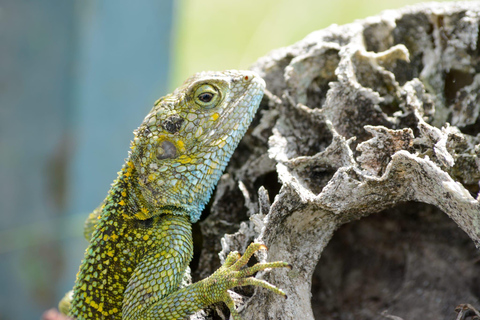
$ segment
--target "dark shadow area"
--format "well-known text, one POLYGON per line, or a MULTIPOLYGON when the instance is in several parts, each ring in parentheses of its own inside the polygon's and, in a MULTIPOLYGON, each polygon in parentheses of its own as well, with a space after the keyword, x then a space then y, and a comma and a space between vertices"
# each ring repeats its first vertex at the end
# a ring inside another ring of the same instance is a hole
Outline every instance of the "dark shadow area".
POLYGON ((480 133, 480 117, 479 117, 474 124, 468 125, 460 129, 462 133, 467 134, 473 136, 475 136, 480 133))
POLYGON ((201 254, 203 247, 203 237, 201 229, 200 224, 196 223, 192 225, 193 248, 193 258, 191 262, 190 261, 190 266, 192 273, 196 272, 198 270, 200 259, 201 254))
POLYGON ((427 204, 409 202, 399 204, 394 208, 342 226, 335 234, 323 253, 312 278, 312 306, 316 319, 384 319, 382 313, 407 319, 455 319, 456 315, 454 309, 459 304, 468 303, 478 307, 480 303, 480 254, 466 234, 445 214, 435 207, 427 204))
POLYGON ((338 80, 335 71, 337 68, 340 61, 339 51, 336 49, 327 49, 318 56, 312 59, 317 60, 321 70, 316 78, 312 80, 308 87, 306 92, 307 96, 307 101, 306 105, 311 108, 322 108, 322 107, 326 100, 328 91, 330 88, 329 83, 338 80))
POLYGON ((445 83, 444 92, 446 100, 447 106, 455 102, 458 92, 463 88, 472 84, 475 74, 469 73, 459 70, 452 69, 445 74, 445 83))
POLYGON ((396 25, 392 32, 393 40, 393 45, 403 44, 408 48, 410 62, 398 61, 394 68, 391 70, 395 75, 396 80, 398 81, 400 85, 404 85, 406 82, 419 77, 424 67, 423 62, 423 53, 425 49, 434 45, 433 32, 434 28, 429 19, 424 13, 418 13, 414 14, 407 14, 403 16, 395 21, 396 25))
MULTIPOLYGON (((254 190, 257 191, 262 185, 268 192, 268 193, 270 201, 272 201, 279 192, 282 186, 280 182, 279 183, 278 175, 276 171, 271 171, 257 178, 254 182, 254 190)), ((257 199, 257 194, 255 194, 255 199, 257 199)))
POLYGON ((300 182, 313 193, 317 195, 321 193, 323 189, 332 178, 337 171, 339 169, 326 164, 325 163, 319 164, 312 163, 312 164, 307 165, 304 169, 297 171, 298 177, 300 178, 300 182))
POLYGON ((333 81, 338 81, 334 73, 331 78, 326 78, 318 77, 314 79, 310 85, 307 90, 307 106, 311 108, 321 108, 323 105, 325 103, 328 91, 330 88, 329 83, 333 81))

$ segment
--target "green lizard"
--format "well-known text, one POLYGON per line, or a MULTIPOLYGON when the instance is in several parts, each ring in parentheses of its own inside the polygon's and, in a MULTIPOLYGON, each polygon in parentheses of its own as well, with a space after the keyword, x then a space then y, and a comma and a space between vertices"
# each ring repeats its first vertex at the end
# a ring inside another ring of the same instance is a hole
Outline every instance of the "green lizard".
POLYGON ((251 267, 243 268, 254 253, 266 246, 254 242, 249 246, 242 257, 235 251, 228 255, 224 264, 213 275, 199 282, 186 286, 182 285, 193 251, 191 224, 197 221, 229 159, 253 118, 264 92, 265 82, 253 72, 232 70, 221 72, 204 72, 194 75, 172 93, 156 101, 153 108, 136 131, 129 155, 102 205, 92 213, 87 221, 87 236, 90 242, 81 265, 73 291, 73 296, 62 300, 64 312, 77 319, 182 319, 191 314, 214 303, 222 301, 228 306, 234 319, 241 319, 227 290, 237 286, 251 285, 263 287, 286 297, 283 291, 268 283, 249 276, 266 268, 291 267, 285 262, 258 263, 251 267))

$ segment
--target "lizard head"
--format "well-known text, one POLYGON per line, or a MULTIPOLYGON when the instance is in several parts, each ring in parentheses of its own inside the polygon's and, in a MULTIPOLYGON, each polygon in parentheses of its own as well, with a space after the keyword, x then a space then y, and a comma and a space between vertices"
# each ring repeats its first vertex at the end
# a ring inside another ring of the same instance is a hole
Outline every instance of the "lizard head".
POLYGON ((188 214, 192 222, 197 221, 215 186, 237 145, 253 119, 264 92, 266 82, 253 72, 231 70, 222 72, 203 72, 194 75, 172 93, 158 100, 139 128, 134 132, 135 137, 132 143, 129 163, 135 171, 139 192, 149 208, 150 213, 145 215, 145 219, 167 210, 179 214, 188 214))

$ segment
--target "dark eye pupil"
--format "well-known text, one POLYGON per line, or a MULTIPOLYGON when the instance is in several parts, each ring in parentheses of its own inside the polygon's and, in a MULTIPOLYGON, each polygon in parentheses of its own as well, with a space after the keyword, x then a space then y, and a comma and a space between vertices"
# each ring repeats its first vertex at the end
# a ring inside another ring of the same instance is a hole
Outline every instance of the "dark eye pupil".
POLYGON ((214 94, 206 92, 208 93, 203 93, 198 96, 199 99, 203 102, 209 102, 213 99, 213 95, 214 94))

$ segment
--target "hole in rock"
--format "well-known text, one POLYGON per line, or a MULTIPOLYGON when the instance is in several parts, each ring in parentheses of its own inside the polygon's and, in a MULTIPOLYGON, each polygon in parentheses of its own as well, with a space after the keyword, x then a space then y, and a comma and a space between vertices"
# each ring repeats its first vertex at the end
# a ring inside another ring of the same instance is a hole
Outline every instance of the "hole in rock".
POLYGON ((249 143, 252 143, 252 138, 247 131, 247 135, 243 137, 238 146, 233 153, 225 172, 230 172, 241 167, 248 162, 252 154, 252 146, 249 145, 249 143))
POLYGON ((444 92, 447 104, 448 105, 454 103, 458 91, 464 87, 469 85, 473 83, 474 78, 474 74, 469 73, 458 70, 453 69, 445 74, 445 79, 444 92))
MULTIPOLYGON (((276 171, 271 171, 259 177, 255 180, 254 184, 254 188, 255 192, 262 186, 264 186, 268 193, 270 201, 272 204, 274 198, 279 192, 282 185, 281 184, 278 179, 278 175, 276 171)), ((257 196, 257 194, 254 195, 257 196)))
POLYGON ((474 124, 468 125, 464 127, 458 129, 464 134, 467 134, 473 136, 475 136, 480 133, 480 117, 479 117, 474 124))
POLYGON ((382 52, 388 50, 392 46, 391 33, 391 27, 388 22, 384 21, 380 21, 382 22, 370 24, 366 26, 363 32, 363 38, 367 51, 374 52, 382 52))
POLYGON ((387 103, 383 102, 379 103, 379 105, 382 111, 389 116, 393 116, 394 113, 398 111, 401 111, 401 109, 399 106, 398 100, 394 99, 392 101, 387 103))
POLYGON ((401 87, 407 82, 415 78, 418 78, 424 66, 423 63, 423 53, 421 52, 410 58, 411 59, 410 63, 402 60, 397 60, 390 71, 395 75, 396 82, 397 81, 401 87))
POLYGON ((329 88, 330 90, 329 83, 332 81, 337 81, 336 77, 328 78, 323 78, 319 77, 314 79, 310 85, 307 90, 307 106, 311 108, 321 108, 326 100, 326 98, 329 88))
MULTIPOLYGON (((214 216, 220 212, 223 214, 221 219, 227 221, 233 225, 238 224, 242 221, 248 220, 247 209, 244 204, 245 200, 243 195, 239 188, 237 182, 231 189, 228 185, 223 195, 218 199, 216 199, 215 207, 211 207, 211 211, 214 216)), ((228 232, 236 232, 237 230, 233 229, 228 232)), ((214 197, 212 197, 211 202, 213 202, 214 197)))
POLYGON ((382 312, 405 319, 454 319, 456 315, 454 308, 461 303, 468 303, 478 306, 480 302, 480 253, 469 238, 449 217, 434 206, 411 202, 406 202, 377 214, 344 225, 336 231, 318 263, 312 279, 312 307, 316 319, 379 319, 382 312))
POLYGON ((335 72, 337 68, 340 61, 339 53, 337 49, 327 49, 321 56, 322 63, 322 67, 320 72, 316 78, 312 80, 306 92, 307 98, 307 106, 311 108, 321 108, 326 100, 327 94, 330 88, 329 83, 333 81, 337 81, 337 78, 335 72))
POLYGON ((402 43, 406 46, 410 53, 416 53, 425 49, 422 45, 424 45, 426 41, 430 44, 434 43, 433 33, 434 27, 426 13, 418 13, 406 14, 395 21, 395 27, 392 32, 393 38, 393 45, 402 43))
POLYGON ((393 45, 401 44, 405 45, 409 52, 410 58, 410 63, 399 60, 391 71, 394 73, 396 79, 400 85, 404 85, 406 82, 419 77, 420 74, 424 67, 423 62, 423 52, 432 48, 434 43, 433 32, 434 28, 428 16, 423 13, 417 13, 413 14, 406 14, 395 21, 395 27, 392 31, 393 41, 393 45))
POLYGON ((328 166, 312 164, 313 165, 308 165, 300 170, 296 170, 298 175, 301 180, 302 184, 313 193, 317 195, 320 194, 323 189, 331 179, 337 170, 339 168, 328 166))

